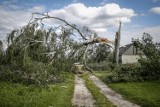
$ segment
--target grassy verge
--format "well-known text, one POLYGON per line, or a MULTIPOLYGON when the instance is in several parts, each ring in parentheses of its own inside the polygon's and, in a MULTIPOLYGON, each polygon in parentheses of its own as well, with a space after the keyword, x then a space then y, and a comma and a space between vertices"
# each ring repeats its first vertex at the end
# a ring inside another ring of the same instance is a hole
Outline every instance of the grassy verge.
POLYGON ((109 71, 94 71, 93 74, 99 78, 104 82, 106 82, 106 76, 111 74, 111 72, 109 71))
POLYGON ((119 83, 109 84, 109 86, 117 92, 123 95, 125 97, 123 98, 129 99, 129 100, 142 106, 143 107, 159 107, 160 105, 160 82, 154 81, 150 82, 141 82, 125 83, 119 83))
POLYGON ((110 71, 93 71, 94 75, 96 75, 98 77, 104 78, 109 72, 110 71))
POLYGON ((48 84, 48 88, 43 87, 32 86, 28 86, 21 84, 17 83, 1 82, 0 83, 0 106, 3 107, 50 107, 71 107, 71 101, 73 93, 74 87, 74 81, 73 83, 74 78, 73 74, 69 73, 64 73, 60 75, 66 78, 65 82, 49 85, 48 84))
POLYGON ((86 86, 89 90, 93 96, 93 97, 96 101, 96 103, 95 103, 97 107, 114 107, 114 105, 109 101, 108 100, 100 91, 98 87, 89 79, 88 75, 84 75, 83 78, 85 81, 86 86))
MULTIPOLYGON (((148 81, 146 82, 131 82, 119 83, 115 83, 107 84, 107 85, 118 93, 122 94, 122 96, 126 99, 138 104, 142 106, 143 107, 159 107, 160 103, 160 90, 159 92, 160 88, 160 81, 148 81)), ((99 72, 95 71, 94 74, 98 77, 104 82, 105 82, 105 78, 107 74, 108 76, 107 72, 99 72)))

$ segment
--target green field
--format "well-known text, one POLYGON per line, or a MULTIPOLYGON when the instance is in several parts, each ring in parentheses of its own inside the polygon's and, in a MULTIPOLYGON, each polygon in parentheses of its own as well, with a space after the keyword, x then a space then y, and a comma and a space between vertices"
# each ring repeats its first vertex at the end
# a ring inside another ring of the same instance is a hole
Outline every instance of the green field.
POLYGON ((71 107, 71 101, 73 94, 74 84, 73 80, 74 80, 73 74, 67 73, 65 73, 61 75, 66 77, 66 79, 64 82, 55 84, 48 85, 48 87, 31 86, 31 85, 29 86, 17 83, 1 82, 0 83, 0 106, 3 107, 71 107))
MULTIPOLYGON (((108 86, 117 92, 123 95, 124 98, 140 105, 143 107, 159 107, 160 105, 160 81, 149 81, 145 82, 133 82, 117 83, 112 83, 108 84, 108 86)), ((104 79, 106 75, 107 74, 104 74, 108 72, 95 72, 94 74, 101 79, 103 80, 101 81, 105 81, 104 79)))
POLYGON ((124 97, 125 98, 142 106, 143 107, 159 107, 160 105, 160 81, 154 81, 150 82, 141 82, 125 83, 119 83, 109 84, 109 88, 110 87, 117 92, 123 95, 124 97))

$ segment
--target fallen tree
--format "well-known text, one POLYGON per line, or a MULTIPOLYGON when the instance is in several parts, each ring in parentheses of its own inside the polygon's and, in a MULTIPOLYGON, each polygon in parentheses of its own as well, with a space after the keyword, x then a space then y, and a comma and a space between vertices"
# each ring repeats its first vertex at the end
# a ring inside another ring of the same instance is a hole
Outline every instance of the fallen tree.
POLYGON ((60 78, 57 76, 60 71, 70 71, 73 64, 79 62, 83 64, 86 69, 92 72, 92 70, 87 66, 87 62, 89 58, 95 49, 96 45, 100 43, 108 45, 110 47, 114 46, 114 42, 109 40, 109 39, 98 36, 95 32, 91 30, 87 27, 79 28, 75 25, 71 24, 63 19, 56 17, 49 16, 48 14, 44 14, 34 13, 31 19, 27 25, 19 29, 16 29, 9 33, 7 39, 8 46, 5 52, 5 55, 2 56, 4 60, 3 61, 2 66, 0 66, 0 70, 2 75, 0 75, 0 80, 6 81, 21 82, 29 84, 44 84, 52 82, 58 82, 63 81, 64 78, 60 78), (60 24, 50 23, 53 26, 48 26, 44 21, 50 19, 57 20, 61 22, 60 24))
MULTIPOLYGON (((114 45, 114 42, 109 40, 109 39, 98 36, 95 32, 90 30, 88 27, 84 27, 80 31, 80 29, 76 27, 76 25, 71 24, 65 20, 57 17, 51 16, 48 13, 44 14, 37 13, 33 13, 31 19, 27 25, 21 29, 17 30, 13 30, 8 36, 8 47, 7 51, 9 56, 9 62, 14 63, 18 61, 20 62, 17 62, 23 66, 24 66, 28 63, 29 59, 34 60, 36 60, 42 62, 47 63, 50 65, 55 65, 56 62, 62 60, 68 60, 71 58, 77 59, 73 62, 82 62, 87 70, 92 71, 87 65, 87 55, 88 49, 92 46, 97 43, 102 43, 107 45, 112 48, 112 45, 114 45), (46 27, 46 26, 43 22, 48 19, 53 19, 65 23, 57 26, 53 25, 52 27, 46 27), (17 58, 17 56, 13 54, 17 53, 23 54, 17 58), (82 39, 77 39, 77 38, 81 38, 82 39)), ((92 47, 92 50, 94 50, 94 47, 92 47)))
POLYGON ((38 22, 42 24, 40 25, 44 25, 43 22, 43 20, 48 19, 53 19, 58 20, 64 23, 65 24, 67 24, 63 26, 61 25, 62 28, 67 29, 72 29, 72 31, 71 35, 72 34, 76 36, 77 36, 79 35, 73 34, 76 32, 73 32, 74 29, 77 33, 78 31, 78 33, 81 38, 82 36, 83 41, 78 43, 76 47, 78 48, 82 47, 86 48, 84 49, 83 58, 82 57, 83 61, 82 61, 86 69, 92 72, 92 71, 87 65, 86 61, 86 57, 87 51, 89 46, 94 44, 97 43, 102 43, 107 45, 112 48, 112 47, 114 44, 114 42, 106 38, 105 38, 95 35, 95 33, 94 33, 89 30, 92 34, 93 35, 84 35, 81 30, 76 27, 76 26, 71 24, 65 20, 54 16, 50 16, 48 13, 44 14, 38 13, 33 13, 32 15, 32 19, 30 20, 28 25, 33 24, 38 22), (39 15, 39 17, 35 17, 35 15, 39 15), (71 28, 66 28, 66 26, 70 27, 71 28))

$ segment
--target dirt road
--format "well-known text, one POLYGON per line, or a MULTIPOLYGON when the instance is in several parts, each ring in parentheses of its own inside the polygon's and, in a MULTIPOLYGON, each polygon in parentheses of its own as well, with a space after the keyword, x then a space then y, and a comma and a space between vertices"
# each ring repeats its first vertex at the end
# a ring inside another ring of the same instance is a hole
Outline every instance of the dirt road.
POLYGON ((95 104, 95 100, 93 100, 93 98, 91 94, 87 88, 86 87, 83 79, 77 75, 75 75, 75 84, 74 93, 72 101, 72 105, 75 107, 95 107, 94 102, 95 104))

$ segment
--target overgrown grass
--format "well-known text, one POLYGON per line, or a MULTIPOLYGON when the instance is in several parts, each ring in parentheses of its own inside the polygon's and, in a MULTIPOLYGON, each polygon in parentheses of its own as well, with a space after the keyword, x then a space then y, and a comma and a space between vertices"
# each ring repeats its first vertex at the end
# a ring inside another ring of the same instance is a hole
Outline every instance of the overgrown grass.
POLYGON ((66 78, 64 82, 55 84, 51 84, 46 87, 35 86, 31 85, 29 86, 17 83, 5 82, 0 82, 0 106, 3 107, 50 107, 71 107, 71 101, 73 93, 74 87, 74 81, 73 83, 74 78, 73 74, 69 73, 63 73, 59 75, 66 78))
POLYGON ((102 80, 108 83, 119 82, 131 82, 140 81, 144 81, 145 79, 146 78, 142 77, 140 69, 139 71, 140 65, 138 64, 122 64, 124 65, 116 66, 112 66, 114 67, 110 70, 102 71, 95 71, 95 75, 96 75, 102 79, 104 79, 102 80))
MULTIPOLYGON (((126 99, 138 104, 142 106, 143 107, 159 107, 160 103, 160 81, 146 81, 144 82, 128 82, 116 83, 112 83, 108 84, 107 82, 107 85, 118 93, 122 94, 122 96, 126 99)), ((106 72, 102 71, 98 72, 99 71, 95 71, 94 74, 98 77, 104 82, 106 83, 106 76, 109 75, 110 72, 104 71, 106 72)))
POLYGON ((88 66, 94 70, 97 71, 102 71, 111 70, 111 67, 109 67, 113 64, 110 62, 103 62, 101 63, 89 63, 88 66))
POLYGON ((107 79, 107 75, 108 76, 113 72, 109 71, 93 71, 94 76, 95 75, 103 81, 103 82, 107 82, 106 77, 107 79))
POLYGON ((142 106, 143 107, 159 107, 160 105, 160 81, 153 81, 151 82, 140 82, 124 83, 117 83, 109 84, 109 88, 110 87, 116 91, 117 92, 123 95, 125 97, 123 98, 129 99, 129 100, 142 106))
POLYGON ((108 71, 93 71, 94 74, 98 77, 104 77, 110 72, 108 71))
POLYGON ((95 103, 97 107, 114 107, 114 105, 109 101, 108 100, 100 91, 98 87, 89 79, 88 75, 83 75, 83 78, 85 81, 86 86, 89 90, 93 96, 93 97, 96 101, 96 103, 95 103))

